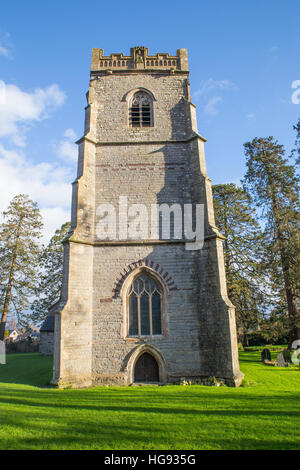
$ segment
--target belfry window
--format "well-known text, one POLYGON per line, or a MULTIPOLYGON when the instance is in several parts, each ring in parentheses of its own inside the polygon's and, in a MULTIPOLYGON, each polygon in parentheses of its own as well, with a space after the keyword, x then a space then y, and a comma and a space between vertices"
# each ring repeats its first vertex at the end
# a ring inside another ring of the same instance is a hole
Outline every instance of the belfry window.
POLYGON ((129 120, 131 127, 153 127, 153 110, 152 99, 148 93, 139 91, 139 92, 135 93, 132 99, 129 110, 129 120))
POLYGON ((129 326, 128 331, 129 336, 134 336, 157 335, 162 334, 161 316, 162 306, 162 297, 163 295, 161 287, 153 278, 144 273, 134 280, 129 290, 127 301, 129 321, 128 322, 129 326))

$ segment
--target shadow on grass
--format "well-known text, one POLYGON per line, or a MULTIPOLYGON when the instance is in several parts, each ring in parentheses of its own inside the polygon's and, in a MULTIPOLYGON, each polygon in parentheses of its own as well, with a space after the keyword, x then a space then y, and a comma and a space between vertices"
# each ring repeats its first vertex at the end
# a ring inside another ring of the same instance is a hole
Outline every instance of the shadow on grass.
POLYGON ((60 390, 43 388, 51 376, 52 358, 32 354, 8 355, 8 364, 0 367, 0 395, 1 449, 103 449, 107 450, 122 449, 183 449, 299 449, 300 431, 300 394, 297 387, 297 374, 287 374, 298 370, 282 369, 286 373, 277 375, 272 368, 268 368, 251 357, 246 366, 264 385, 237 389, 224 387, 184 386, 148 387, 97 387, 79 390, 71 389, 60 390), (273 379, 271 374, 264 374, 264 370, 273 371, 273 379), (280 376, 284 378, 281 385, 280 376))
POLYGON ((17 354, 6 354, 6 364, 0 364, 0 383, 10 383, 36 386, 38 387, 47 386, 50 382, 52 374, 53 360, 52 356, 43 356, 38 353, 27 353, 21 354, 15 353, 17 354))
MULTIPOLYGON (((231 410, 230 415, 224 410, 196 410, 183 421, 178 414, 178 410, 171 408, 168 416, 163 415, 159 416, 149 415, 149 409, 142 409, 138 410, 126 409, 127 414, 122 414, 122 410, 113 409, 115 413, 111 413, 111 407, 104 406, 99 414, 94 413, 89 414, 71 413, 62 417, 60 413, 51 412, 51 416, 41 412, 25 413, 18 409, 9 416, 8 422, 9 426, 16 430, 25 428, 26 432, 21 435, 13 436, 13 432, 7 434, 6 440, 2 449, 26 448, 51 449, 57 448, 63 449, 183 449, 297 449, 297 442, 287 423, 280 420, 271 438, 265 427, 271 431, 273 424, 273 413, 263 411, 239 412, 231 410), (251 427, 248 437, 244 435, 245 422, 251 427), (138 417, 137 412, 148 412, 138 417), (258 422, 265 425, 257 429, 258 422), (236 426, 233 432, 234 422, 236 426)), ((284 418, 284 412, 277 417, 284 418)))
POLYGON ((115 390, 100 387, 86 390, 50 390, 44 389, 34 390, 18 389, 7 387, 0 391, 0 402, 12 405, 40 408, 64 409, 77 411, 81 410, 88 411, 113 411, 129 413, 193 414, 199 413, 203 414, 210 413, 224 415, 229 413, 233 415, 269 415, 281 417, 288 416, 300 416, 300 392, 273 393, 271 396, 261 393, 254 396, 251 392, 238 395, 238 403, 236 393, 214 394, 212 389, 208 390, 199 386, 189 393, 189 391, 180 387, 180 390, 176 391, 177 386, 170 386, 158 394, 152 392, 148 389, 135 390, 121 387, 115 390), (276 409, 274 409, 274 403, 276 403, 276 409))

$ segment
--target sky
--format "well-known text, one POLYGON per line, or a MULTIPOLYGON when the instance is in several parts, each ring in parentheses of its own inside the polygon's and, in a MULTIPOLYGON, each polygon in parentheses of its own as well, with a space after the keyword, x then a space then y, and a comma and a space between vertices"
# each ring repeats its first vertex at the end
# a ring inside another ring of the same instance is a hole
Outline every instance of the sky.
POLYGON ((16 194, 25 193, 38 202, 45 223, 44 240, 48 240, 65 221, 70 219, 71 183, 76 177, 77 148, 74 142, 83 135, 85 96, 88 89, 92 47, 104 49, 105 56, 117 51, 129 55, 131 46, 144 46, 149 48, 149 53, 168 52, 173 55, 180 48, 188 48, 192 101, 197 106, 198 132, 207 139, 206 156, 208 174, 214 184, 234 182, 238 185, 245 172, 244 143, 256 137, 274 136, 286 149, 288 157, 295 141, 294 126, 300 117, 300 63, 299 59, 300 33, 300 0, 249 0, 245 2, 230 0, 190 1, 166 0, 114 2, 65 0, 26 1, 16 0, 12 2, 2 2, 0 22, 0 211, 5 210, 9 202, 16 194))

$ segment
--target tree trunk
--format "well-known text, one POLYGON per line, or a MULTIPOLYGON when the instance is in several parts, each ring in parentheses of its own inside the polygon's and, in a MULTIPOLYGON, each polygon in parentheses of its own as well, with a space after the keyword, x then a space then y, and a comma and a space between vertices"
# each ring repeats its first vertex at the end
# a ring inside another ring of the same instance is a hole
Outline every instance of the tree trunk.
POLYGON ((225 257, 224 255, 225 261, 225 269, 227 281, 227 293, 230 300, 232 301, 233 296, 233 292, 231 282, 232 278, 231 277, 231 257, 230 248, 228 240, 229 234, 228 219, 227 204, 226 195, 221 198, 223 199, 224 215, 224 220, 225 250, 225 257))
POLYGON ((281 234, 280 222, 278 219, 278 206, 275 194, 273 192, 273 186, 272 189, 272 195, 274 211, 274 216, 276 228, 277 236, 279 243, 279 249, 280 253, 281 265, 283 275, 285 292, 287 302, 289 322, 290 324, 290 338, 289 347, 293 341, 300 338, 300 327, 297 323, 299 313, 297 307, 290 280, 289 265, 289 261, 285 255, 284 239, 282 233, 281 234))
POLYGON ((12 262, 10 272, 9 279, 6 291, 4 304, 3 311, 1 318, 0 329, 0 341, 4 341, 5 335, 5 330, 6 324, 9 308, 11 297, 11 293, 13 285, 15 268, 15 264, 18 251, 20 234, 21 230, 22 221, 22 217, 20 217, 17 232, 16 241, 14 249, 12 262))
POLYGON ((245 347, 249 346, 248 329, 248 328, 243 327, 243 336, 242 334, 243 338, 242 345, 245 347))

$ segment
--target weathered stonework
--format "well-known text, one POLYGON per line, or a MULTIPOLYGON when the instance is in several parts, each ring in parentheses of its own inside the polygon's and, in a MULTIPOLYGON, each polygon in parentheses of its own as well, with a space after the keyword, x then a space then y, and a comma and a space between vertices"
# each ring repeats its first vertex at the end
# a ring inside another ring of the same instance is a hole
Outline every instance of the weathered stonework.
POLYGON ((65 243, 64 278, 61 300, 52 309, 55 319, 54 373, 52 382, 60 386, 84 387, 98 384, 129 385, 134 382, 134 368, 139 357, 146 352, 152 355, 158 364, 160 383, 179 383, 182 378, 192 381, 215 377, 232 386, 239 385, 243 376, 239 371, 234 308, 227 296, 222 243, 223 239, 215 226, 212 198, 211 183, 206 173, 204 150, 205 139, 198 134, 195 107, 190 100, 190 93, 187 50, 179 49, 176 56, 166 54, 148 55, 148 48, 131 48, 131 55, 115 54, 104 58, 102 49, 93 49, 90 86, 87 99, 84 136, 79 140, 78 176, 73 185, 71 232, 65 243), (150 208, 152 204, 205 204, 205 240, 203 249, 191 251, 185 249, 185 240, 152 238, 110 241, 100 240, 97 236, 97 207, 104 202, 118 206, 120 196, 127 196, 128 205, 141 203, 150 208), (126 297, 130 285, 137 274, 146 271, 161 284, 163 295, 162 331, 160 335, 133 337, 128 336, 128 315, 126 297), (153 99, 153 127, 131 127, 129 120, 129 104, 134 92, 145 90, 153 99))
POLYGON ((53 332, 44 332, 42 333, 41 334, 39 348, 39 353, 42 355, 53 355, 54 343, 54 341, 53 332))
POLYGON ((53 355, 54 345, 54 316, 49 314, 43 323, 40 329, 40 334, 39 353, 42 355, 53 355))

